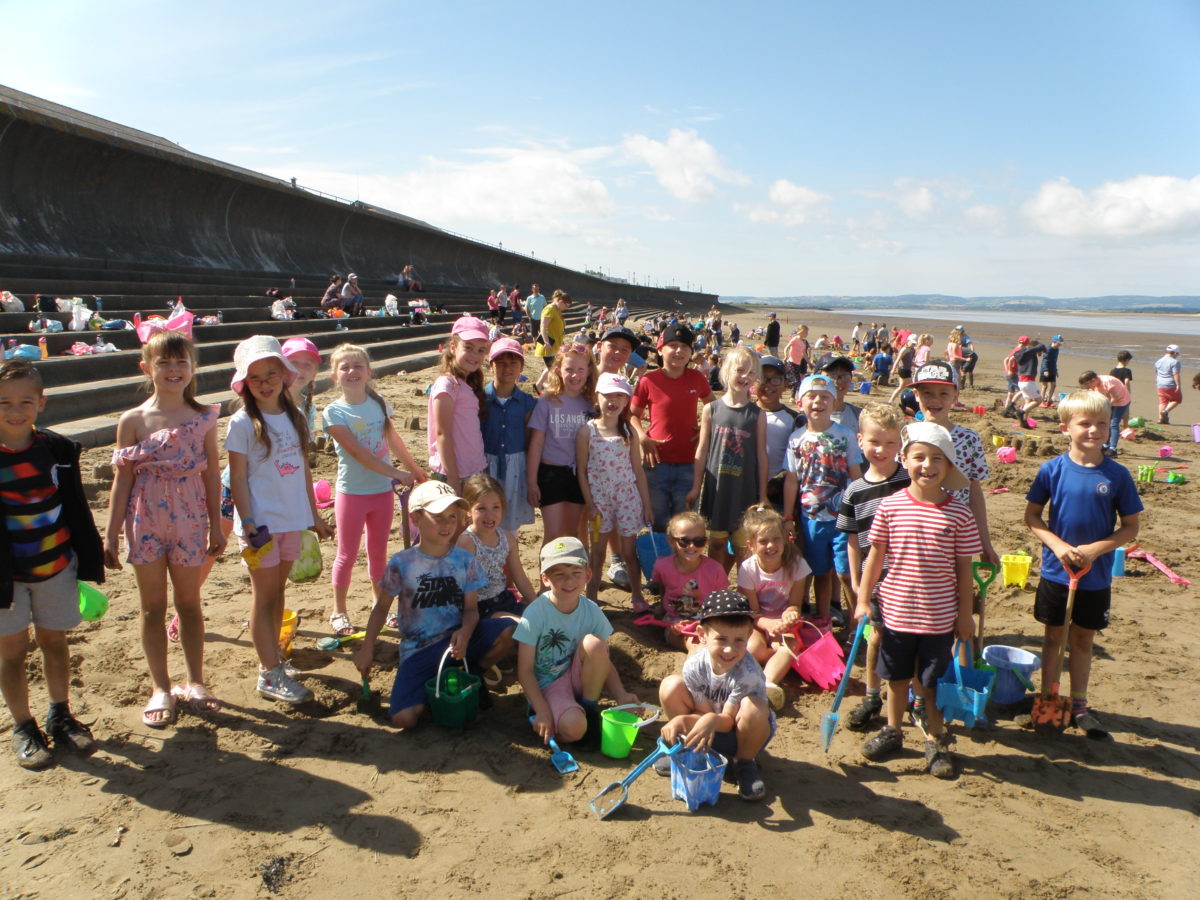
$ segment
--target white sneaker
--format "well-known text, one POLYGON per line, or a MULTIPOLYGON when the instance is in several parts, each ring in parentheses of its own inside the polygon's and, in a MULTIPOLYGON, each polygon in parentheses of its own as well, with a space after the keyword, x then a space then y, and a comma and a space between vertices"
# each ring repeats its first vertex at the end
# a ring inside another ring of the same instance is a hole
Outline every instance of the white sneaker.
POLYGON ((779 685, 771 682, 767 682, 766 689, 767 699, 772 710, 779 711, 783 707, 786 700, 786 695, 784 689, 779 685))
POLYGON ((303 703, 311 699, 313 695, 311 691, 287 675, 283 670, 283 663, 275 668, 268 670, 260 670, 257 685, 257 692, 264 697, 293 704, 303 703))
POLYGON ((629 589, 630 585, 629 577, 627 569, 623 560, 617 558, 611 562, 606 574, 609 581, 617 587, 623 589, 629 589))
POLYGON ((290 659, 285 659, 282 664, 284 674, 290 678, 296 679, 303 673, 294 666, 290 659))

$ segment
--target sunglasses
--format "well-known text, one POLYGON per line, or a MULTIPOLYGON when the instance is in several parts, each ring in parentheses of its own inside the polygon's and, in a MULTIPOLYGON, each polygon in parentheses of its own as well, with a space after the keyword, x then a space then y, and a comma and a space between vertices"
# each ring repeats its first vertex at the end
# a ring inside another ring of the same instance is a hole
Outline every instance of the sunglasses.
POLYGON ((559 351, 559 355, 575 354, 586 355, 590 352, 587 345, 580 343, 565 344, 559 351))
POLYGON ((707 537, 671 537, 680 547, 692 547, 701 548, 707 544, 707 537))

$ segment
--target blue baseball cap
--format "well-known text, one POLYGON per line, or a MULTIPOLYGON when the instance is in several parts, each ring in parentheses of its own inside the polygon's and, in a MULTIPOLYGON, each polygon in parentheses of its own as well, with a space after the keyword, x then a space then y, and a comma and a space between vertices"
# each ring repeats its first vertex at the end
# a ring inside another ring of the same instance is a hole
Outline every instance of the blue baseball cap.
POLYGON ((811 391, 821 391, 826 392, 832 395, 836 395, 836 389, 831 379, 824 375, 820 374, 815 374, 805 377, 799 387, 798 394, 801 396, 811 391))
POLYGON ((1052 342, 1061 342, 1064 340, 1063 339, 1062 335, 1054 335, 1052 338, 1052 342))

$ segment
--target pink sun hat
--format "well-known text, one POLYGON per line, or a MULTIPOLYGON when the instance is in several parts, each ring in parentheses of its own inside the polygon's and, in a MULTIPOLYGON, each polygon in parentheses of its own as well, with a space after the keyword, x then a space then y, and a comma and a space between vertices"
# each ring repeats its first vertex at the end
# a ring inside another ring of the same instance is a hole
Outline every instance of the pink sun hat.
POLYGON ((452 336, 456 336, 465 341, 474 340, 480 340, 489 341, 489 327, 483 320, 473 316, 462 316, 455 321, 451 331, 452 336))
POLYGON ((505 337, 497 340, 492 344, 489 354, 489 361, 493 361, 498 357, 505 354, 511 354, 519 357, 524 358, 523 348, 517 340, 509 337, 505 337))
POLYGON ((268 335, 255 335, 244 340, 237 345, 234 352, 235 372, 230 384, 232 391, 240 395, 249 369, 254 363, 263 359, 272 358, 278 359, 284 368, 283 381, 285 386, 290 386, 295 380, 298 374, 286 357, 277 339, 268 335))

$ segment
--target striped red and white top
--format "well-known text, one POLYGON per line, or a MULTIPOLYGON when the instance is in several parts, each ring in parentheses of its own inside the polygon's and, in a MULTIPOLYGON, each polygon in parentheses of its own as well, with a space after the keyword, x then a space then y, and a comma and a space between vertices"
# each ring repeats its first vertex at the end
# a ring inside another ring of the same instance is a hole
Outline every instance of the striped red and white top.
POLYGON ((906 488, 889 496, 879 504, 870 531, 870 541, 887 543, 889 568, 878 592, 884 624, 891 631, 922 634, 945 634, 953 632, 958 609, 956 558, 981 554, 982 547, 976 523, 970 508, 950 495, 938 505, 917 501, 906 488))

